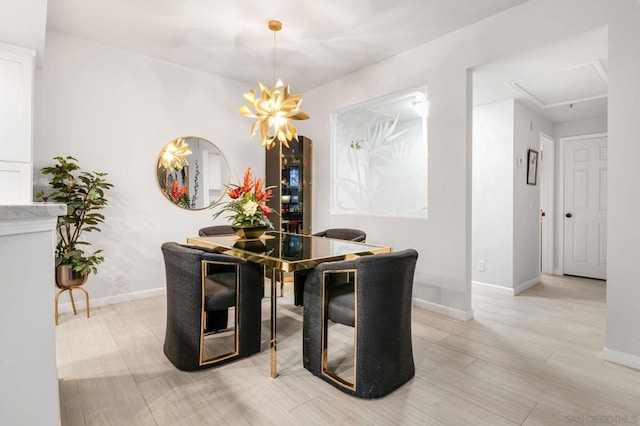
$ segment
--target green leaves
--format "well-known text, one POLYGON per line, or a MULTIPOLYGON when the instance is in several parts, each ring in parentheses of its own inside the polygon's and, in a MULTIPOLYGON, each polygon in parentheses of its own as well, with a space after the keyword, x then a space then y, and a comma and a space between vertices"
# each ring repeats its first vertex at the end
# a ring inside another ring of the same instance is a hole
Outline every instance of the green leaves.
POLYGON ((53 190, 47 197, 42 190, 36 195, 44 200, 67 204, 67 214, 58 218, 57 229, 59 240, 56 249, 56 265, 71 265, 74 270, 84 275, 97 272, 96 266, 104 261, 104 257, 99 255, 103 250, 98 250, 89 255, 75 246, 82 245, 87 246, 91 243, 79 240, 84 232, 102 231, 96 226, 104 222, 105 216, 97 212, 105 208, 108 203, 104 193, 114 186, 104 179, 107 173, 82 171, 74 157, 53 157, 58 162, 53 166, 45 167, 40 170, 45 175, 51 175, 50 185, 53 190))

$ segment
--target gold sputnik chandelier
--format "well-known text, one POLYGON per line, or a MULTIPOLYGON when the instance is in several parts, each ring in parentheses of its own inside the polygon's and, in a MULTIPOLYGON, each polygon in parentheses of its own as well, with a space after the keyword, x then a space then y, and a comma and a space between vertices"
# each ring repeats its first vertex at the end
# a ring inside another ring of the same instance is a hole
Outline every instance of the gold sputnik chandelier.
MULTIPOLYGON (((302 94, 291 94, 289 85, 283 83, 281 79, 277 79, 274 87, 270 88, 259 82, 261 94, 258 99, 253 89, 244 95, 245 100, 256 112, 252 112, 246 104, 239 109, 240 114, 247 117, 256 119, 252 126, 251 131, 251 137, 260 129, 261 142, 268 150, 274 147, 277 140, 288 148, 291 140, 298 140, 297 131, 291 120, 304 120, 309 118, 308 114, 300 110, 302 99, 302 94)), ((269 29, 274 32, 274 81, 276 72, 276 32, 282 29, 281 21, 271 20, 268 24, 269 29)))
POLYGON ((181 170, 188 162, 185 156, 192 154, 189 146, 186 142, 184 138, 179 138, 172 141, 168 144, 166 146, 162 152, 159 160, 160 166, 172 172, 181 170))

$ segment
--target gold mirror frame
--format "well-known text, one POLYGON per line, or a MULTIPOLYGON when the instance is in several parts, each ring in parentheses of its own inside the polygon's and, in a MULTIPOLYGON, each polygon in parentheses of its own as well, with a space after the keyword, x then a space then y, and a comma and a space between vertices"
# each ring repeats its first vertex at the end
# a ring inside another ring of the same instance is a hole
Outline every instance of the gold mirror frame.
POLYGON ((182 136, 167 143, 160 152, 156 160, 156 180, 164 197, 173 204, 186 210, 205 210, 218 201, 224 196, 230 177, 228 161, 220 149, 213 143, 206 139, 196 136, 182 136))

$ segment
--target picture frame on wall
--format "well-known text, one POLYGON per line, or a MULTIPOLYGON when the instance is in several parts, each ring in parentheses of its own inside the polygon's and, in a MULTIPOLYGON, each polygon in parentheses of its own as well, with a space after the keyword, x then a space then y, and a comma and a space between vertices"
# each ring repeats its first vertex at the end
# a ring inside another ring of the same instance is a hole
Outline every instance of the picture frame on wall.
POLYGON ((528 153, 527 179, 527 184, 532 185, 537 185, 538 151, 529 148, 528 153))

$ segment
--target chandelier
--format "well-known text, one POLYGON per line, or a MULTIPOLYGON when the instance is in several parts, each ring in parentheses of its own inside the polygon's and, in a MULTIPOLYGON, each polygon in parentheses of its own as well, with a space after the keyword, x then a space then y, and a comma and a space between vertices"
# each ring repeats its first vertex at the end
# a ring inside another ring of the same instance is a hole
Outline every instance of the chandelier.
MULTIPOLYGON (((259 82, 261 94, 258 99, 253 89, 244 94, 244 98, 254 111, 251 111, 246 104, 239 109, 240 114, 247 117, 256 119, 251 128, 251 137, 260 129, 261 144, 268 150, 274 147, 277 141, 288 147, 291 140, 298 140, 297 131, 291 120, 303 120, 308 119, 309 115, 300 109, 302 98, 302 94, 291 94, 289 85, 283 83, 281 79, 277 79, 275 85, 271 89, 259 82)), ((271 20, 268 24, 269 29, 274 32, 274 81, 276 72, 276 32, 282 29, 281 21, 271 20)))

